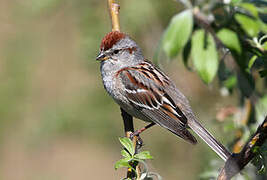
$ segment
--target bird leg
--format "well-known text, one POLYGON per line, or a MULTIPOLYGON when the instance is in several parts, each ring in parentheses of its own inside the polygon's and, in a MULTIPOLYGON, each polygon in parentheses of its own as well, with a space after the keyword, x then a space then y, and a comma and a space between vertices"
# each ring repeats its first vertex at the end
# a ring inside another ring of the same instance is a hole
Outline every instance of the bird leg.
POLYGON ((134 136, 139 136, 139 134, 140 134, 147 129, 155 125, 155 123, 153 122, 151 123, 146 126, 142 128, 137 130, 131 134, 132 138, 134 136))
POLYGON ((142 147, 143 143, 143 141, 139 135, 147 129, 155 125, 155 123, 153 122, 144 127, 135 131, 132 133, 131 133, 130 137, 132 140, 135 135, 137 137, 137 141, 138 149, 142 147))

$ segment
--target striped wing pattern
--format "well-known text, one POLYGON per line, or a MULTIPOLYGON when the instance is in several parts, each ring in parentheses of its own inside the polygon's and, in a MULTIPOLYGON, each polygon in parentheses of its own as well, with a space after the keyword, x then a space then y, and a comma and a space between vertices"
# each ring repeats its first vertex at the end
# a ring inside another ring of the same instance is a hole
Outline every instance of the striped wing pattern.
POLYGON ((117 76, 119 76, 121 81, 124 86, 126 95, 128 99, 132 104, 135 107, 145 116, 161 126, 166 128, 175 134, 194 144, 197 142, 196 140, 186 128, 187 126, 187 119, 177 105, 164 89, 169 86, 170 86, 171 82, 168 77, 154 66, 148 62, 144 62, 134 66, 124 68, 117 72, 117 76))

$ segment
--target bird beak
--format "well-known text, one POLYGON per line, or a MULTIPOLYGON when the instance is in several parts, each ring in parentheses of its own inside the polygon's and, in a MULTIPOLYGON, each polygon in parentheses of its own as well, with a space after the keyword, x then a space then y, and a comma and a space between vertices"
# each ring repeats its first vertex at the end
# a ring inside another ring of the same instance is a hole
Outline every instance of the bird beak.
POLYGON ((103 52, 100 52, 98 56, 96 58, 97 61, 104 61, 108 59, 108 55, 107 57, 103 52))

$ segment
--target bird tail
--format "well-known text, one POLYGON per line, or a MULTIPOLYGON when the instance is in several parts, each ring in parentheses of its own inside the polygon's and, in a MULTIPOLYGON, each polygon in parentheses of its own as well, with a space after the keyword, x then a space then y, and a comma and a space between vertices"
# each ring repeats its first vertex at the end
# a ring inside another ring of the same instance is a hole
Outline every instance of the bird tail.
POLYGON ((189 120, 188 122, 188 126, 202 139, 205 143, 209 145, 211 149, 217 153, 225 162, 231 154, 227 149, 210 134, 198 121, 194 120, 189 120))

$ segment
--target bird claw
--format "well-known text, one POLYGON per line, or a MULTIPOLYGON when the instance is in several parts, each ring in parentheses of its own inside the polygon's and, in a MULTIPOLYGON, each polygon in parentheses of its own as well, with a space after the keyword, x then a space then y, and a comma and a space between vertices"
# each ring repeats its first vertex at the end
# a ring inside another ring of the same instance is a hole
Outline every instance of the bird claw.
POLYGON ((139 149, 143 146, 143 141, 139 135, 139 133, 140 132, 136 131, 135 132, 130 134, 130 138, 132 141, 135 136, 137 137, 136 144, 136 148, 139 149))
POLYGON ((141 149, 141 148, 143 145, 143 141, 140 136, 137 136, 137 138, 136 145, 137 149, 141 149))

